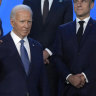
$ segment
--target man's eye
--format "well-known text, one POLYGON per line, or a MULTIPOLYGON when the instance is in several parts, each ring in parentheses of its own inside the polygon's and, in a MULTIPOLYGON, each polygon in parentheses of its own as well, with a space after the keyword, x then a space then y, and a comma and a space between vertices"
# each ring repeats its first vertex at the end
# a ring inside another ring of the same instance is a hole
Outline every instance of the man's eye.
POLYGON ((25 21, 20 21, 22 23, 25 21))
POLYGON ((32 23, 32 21, 28 21, 28 23, 32 23))
POLYGON ((87 0, 82 0, 82 2, 87 2, 87 0))

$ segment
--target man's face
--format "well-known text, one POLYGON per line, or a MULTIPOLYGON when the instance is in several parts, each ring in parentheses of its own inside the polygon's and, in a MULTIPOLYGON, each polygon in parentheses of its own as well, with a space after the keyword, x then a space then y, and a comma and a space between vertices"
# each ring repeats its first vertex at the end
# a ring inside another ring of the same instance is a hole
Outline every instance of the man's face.
POLYGON ((2 1, 3 0, 0 0, 0 6, 2 1))
POLYGON ((89 16, 90 16, 90 9, 92 9, 94 5, 95 4, 91 1, 93 0, 74 0, 74 9, 77 17, 80 18, 84 19, 85 18, 89 16))
POLYGON ((32 14, 28 11, 24 10, 20 10, 18 11, 17 11, 14 19, 11 19, 11 24, 13 28, 13 30, 15 33, 16 34, 22 39, 26 36, 29 36, 27 35, 31 32, 30 31, 32 24, 32 14))

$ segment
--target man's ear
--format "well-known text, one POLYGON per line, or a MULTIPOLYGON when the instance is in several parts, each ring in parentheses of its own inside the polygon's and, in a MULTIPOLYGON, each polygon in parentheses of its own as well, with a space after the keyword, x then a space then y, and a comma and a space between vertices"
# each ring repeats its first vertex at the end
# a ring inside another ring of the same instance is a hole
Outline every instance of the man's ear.
POLYGON ((94 6, 94 2, 91 2, 90 7, 91 10, 94 6))
POLYGON ((10 19, 11 26, 14 27, 14 19, 10 19))

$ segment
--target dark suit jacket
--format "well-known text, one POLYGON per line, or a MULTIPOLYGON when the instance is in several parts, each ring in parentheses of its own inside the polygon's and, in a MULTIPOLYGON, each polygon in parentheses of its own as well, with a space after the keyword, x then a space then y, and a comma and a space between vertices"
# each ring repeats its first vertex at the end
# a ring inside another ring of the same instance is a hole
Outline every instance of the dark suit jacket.
POLYGON ((71 73, 72 74, 76 74, 84 72, 85 73, 87 77, 89 82, 85 84, 83 88, 77 89, 71 85, 65 84, 67 87, 64 88, 68 91, 64 92, 68 94, 63 96, 96 96, 96 74, 95 76, 96 72, 96 21, 95 21, 92 19, 90 19, 84 33, 81 43, 80 48, 78 45, 76 34, 76 23, 75 21, 61 26, 58 31, 58 34, 56 40, 55 51, 55 56, 56 56, 55 60, 58 70, 60 74, 60 76, 64 82, 66 81, 66 77, 71 73), (72 95, 72 92, 76 94, 72 95), (78 50, 79 49, 81 50, 78 50))
POLYGON ((0 18, 0 36, 4 35, 3 34, 2 23, 0 18))
POLYGON ((21 59, 14 43, 9 32, 9 34, 3 37, 2 38, 3 43, 0 43, 0 96, 27 96, 27 92, 29 92, 29 96, 49 96, 48 86, 46 74, 44 67, 42 55, 42 49, 39 43, 32 39, 28 39, 29 41, 30 48, 31 54, 31 61, 30 66, 29 73, 30 74, 26 75, 21 59))
POLYGON ((46 20, 44 25, 43 23, 43 19, 41 11, 41 0, 24 0, 23 4, 25 4, 31 7, 33 11, 33 16, 32 29, 29 36, 35 39, 40 42, 43 46, 43 48, 47 48, 51 49, 54 41, 57 28, 60 24, 64 24, 65 23, 73 20, 73 12, 72 1, 70 0, 53 0, 53 3, 50 10, 46 20))

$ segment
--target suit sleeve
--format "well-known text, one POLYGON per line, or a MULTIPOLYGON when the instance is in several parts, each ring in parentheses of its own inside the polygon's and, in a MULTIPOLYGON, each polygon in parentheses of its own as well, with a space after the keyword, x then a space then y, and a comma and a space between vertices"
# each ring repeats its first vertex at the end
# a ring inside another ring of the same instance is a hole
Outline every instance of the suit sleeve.
POLYGON ((40 69, 41 67, 40 71, 41 69, 40 74, 40 85, 39 83, 40 86, 39 87, 40 91, 39 89, 40 93, 40 96, 50 96, 49 93, 50 95, 49 88, 48 84, 49 85, 48 83, 48 79, 46 71, 45 66, 43 62, 43 50, 41 50, 41 65, 40 69))

